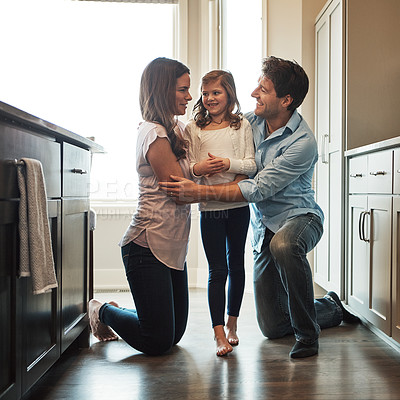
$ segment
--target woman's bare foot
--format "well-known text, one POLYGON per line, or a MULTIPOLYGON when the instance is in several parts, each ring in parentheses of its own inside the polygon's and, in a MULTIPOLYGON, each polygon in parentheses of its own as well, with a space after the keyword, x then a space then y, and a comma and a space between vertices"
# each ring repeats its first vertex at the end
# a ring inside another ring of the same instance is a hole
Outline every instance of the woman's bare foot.
POLYGON ((228 315, 228 320, 225 328, 226 332, 226 336, 228 341, 230 345, 235 346, 239 345, 239 339, 237 335, 237 317, 229 316, 228 315))
MULTIPOLYGON (((90 327, 93 334, 98 340, 103 341, 107 341, 118 340, 118 336, 106 325, 101 322, 99 318, 99 311, 102 305, 99 301, 93 299, 89 301, 88 308, 90 327)), ((114 307, 115 302, 112 302, 114 307)))
POLYGON ((219 326, 214 327, 214 336, 216 343, 217 348, 216 351, 216 355, 219 356, 223 356, 233 351, 232 347, 229 343, 225 335, 224 329, 222 325, 217 325, 219 326))

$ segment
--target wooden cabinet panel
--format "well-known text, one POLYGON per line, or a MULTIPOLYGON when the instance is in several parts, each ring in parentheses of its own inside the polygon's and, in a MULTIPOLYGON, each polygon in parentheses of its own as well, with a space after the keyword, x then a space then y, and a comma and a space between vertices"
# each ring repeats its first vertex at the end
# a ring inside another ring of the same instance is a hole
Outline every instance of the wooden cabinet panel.
MULTIPOLYGON (((38 295, 33 295, 31 278, 24 278, 19 281, 23 309, 22 332, 22 349, 24 349, 22 356, 22 389, 23 393, 30 389, 36 382, 56 361, 60 357, 59 298, 59 288, 54 289, 50 292, 38 295)), ((48 203, 48 212, 56 274, 59 282, 61 267, 61 200, 50 200, 48 203)))
POLYGON ((349 171, 348 175, 349 189, 349 194, 360 193, 368 193, 368 159, 366 154, 362 156, 354 157, 349 160, 349 171))
MULTIPOLYGON (((18 202, 1 200, 0 203, 0 316, 1 320, 0 329, 0 400, 9 400, 19 398, 21 391, 20 345, 17 346, 17 328, 18 324, 17 317, 16 288, 17 260, 17 243, 18 219, 18 202)), ((19 306, 17 311, 20 313, 19 306)))
POLYGON ((396 196, 393 200, 393 227, 392 250, 392 319, 392 336, 396 341, 400 343, 400 197, 396 196))
POLYGON ((368 301, 369 293, 368 286, 369 248, 368 243, 362 240, 363 233, 361 231, 364 213, 367 209, 367 196, 359 195, 350 195, 349 200, 348 239, 349 237, 348 248, 348 278, 349 282, 348 293, 348 304, 357 312, 363 315, 368 311, 368 301))
POLYGON ((393 186, 393 193, 396 194, 400 194, 400 149, 396 149, 395 151, 394 149, 394 158, 393 177, 393 181, 394 179, 393 186))
POLYGON ((369 311, 366 316, 368 320, 384 332, 390 336, 391 332, 391 250, 392 240, 391 236, 392 208, 392 200, 391 196, 368 196, 368 207, 370 215, 370 231, 369 244, 370 250, 369 261, 369 311))
POLYGON ((367 177, 368 183, 368 193, 387 194, 392 194, 392 180, 393 176, 392 172, 393 152, 392 150, 387 150, 385 151, 381 151, 374 153, 368 154, 368 173, 367 177))
POLYGON ((349 281, 348 294, 348 304, 356 311, 388 335, 391 335, 391 272, 392 266, 391 262, 392 230, 392 196, 378 195, 349 195, 348 233, 348 277, 349 281))
POLYGON ((89 203, 88 199, 63 199, 63 237, 62 250, 61 303, 62 307, 61 314, 61 351, 63 352, 81 333, 87 326, 86 318, 88 295, 88 223, 89 203))
POLYGON ((67 143, 63 143, 63 197, 89 197, 90 168, 90 153, 89 151, 67 143))
POLYGON ((20 127, 12 126, 1 123, 0 128, 0 198, 7 199, 20 197, 17 182, 17 173, 14 161, 23 158, 31 158, 39 160, 42 164, 45 181, 47 196, 51 198, 57 198, 61 197, 61 145, 52 139, 33 134, 20 127))

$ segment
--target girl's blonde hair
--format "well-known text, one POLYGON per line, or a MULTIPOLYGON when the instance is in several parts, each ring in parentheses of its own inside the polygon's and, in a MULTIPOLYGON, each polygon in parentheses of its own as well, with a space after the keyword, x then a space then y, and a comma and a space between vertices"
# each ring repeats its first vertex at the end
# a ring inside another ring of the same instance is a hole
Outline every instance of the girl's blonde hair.
POLYGON ((177 79, 186 73, 190 73, 190 69, 180 62, 176 60, 161 57, 155 59, 148 64, 144 70, 141 78, 139 100, 142 117, 145 121, 155 122, 165 127, 170 141, 172 150, 178 160, 186 156, 186 141, 176 134, 174 130, 177 124, 175 116, 176 112, 175 108, 176 104, 176 89, 177 79))
MULTIPOLYGON (((217 81, 226 90, 228 97, 228 104, 225 116, 226 119, 230 121, 230 126, 235 129, 239 129, 241 125, 242 115, 236 93, 236 88, 233 76, 229 71, 221 70, 212 70, 203 76, 201 83, 201 88, 206 84, 217 81)), ((203 128, 211 123, 212 120, 202 101, 202 95, 196 103, 193 110, 194 119, 198 127, 203 128)))

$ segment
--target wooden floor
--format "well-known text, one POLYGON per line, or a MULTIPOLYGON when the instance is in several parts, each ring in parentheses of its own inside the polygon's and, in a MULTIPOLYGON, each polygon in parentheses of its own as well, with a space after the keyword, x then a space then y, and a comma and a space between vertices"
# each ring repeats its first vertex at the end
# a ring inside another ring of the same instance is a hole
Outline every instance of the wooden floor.
MULTIPOLYGON (((187 331, 181 342, 169 354, 158 357, 150 357, 137 352, 122 341, 103 343, 91 338, 92 345, 89 349, 70 349, 55 366, 39 383, 27 399, 32 400, 55 400, 64 399, 85 400, 114 399, 121 400, 216 399, 297 399, 345 400, 400 399, 400 354, 362 325, 343 325, 322 331, 320 339, 320 351, 318 356, 305 359, 291 360, 288 355, 294 341, 294 336, 272 341, 262 337, 255 320, 252 294, 246 294, 239 322, 240 345, 229 356, 220 358, 216 356, 207 305, 206 290, 196 289, 190 292, 190 314, 187 331)), ((129 293, 119 294, 96 294, 96 298, 109 301, 114 299, 124 306, 132 306, 129 293)))

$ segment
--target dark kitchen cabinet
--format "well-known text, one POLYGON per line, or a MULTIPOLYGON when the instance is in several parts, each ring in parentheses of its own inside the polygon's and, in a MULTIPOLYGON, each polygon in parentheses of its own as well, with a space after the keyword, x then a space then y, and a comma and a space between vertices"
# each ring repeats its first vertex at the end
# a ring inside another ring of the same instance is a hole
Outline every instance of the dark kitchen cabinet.
POLYGON ((0 400, 19 400, 60 357, 71 344, 88 345, 89 335, 87 313, 89 264, 88 259, 88 237, 90 159, 92 152, 102 152, 102 147, 89 140, 0 102, 0 319, 0 400), (18 224, 19 194, 17 179, 17 161, 22 158, 33 158, 41 161, 46 185, 49 222, 58 287, 45 294, 33 295, 31 278, 18 278, 19 254, 19 239, 18 224))

